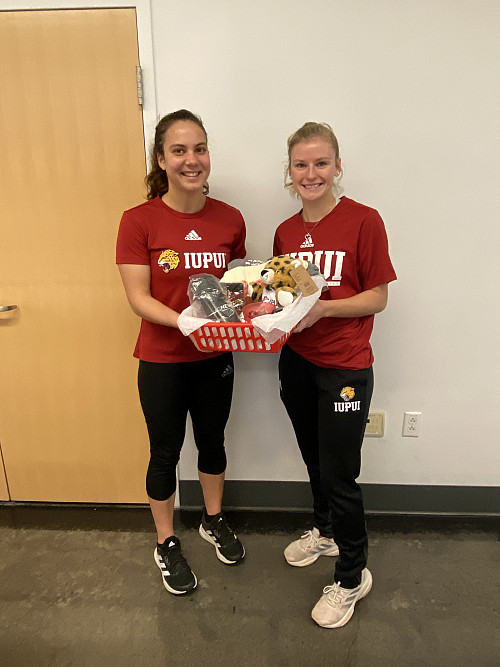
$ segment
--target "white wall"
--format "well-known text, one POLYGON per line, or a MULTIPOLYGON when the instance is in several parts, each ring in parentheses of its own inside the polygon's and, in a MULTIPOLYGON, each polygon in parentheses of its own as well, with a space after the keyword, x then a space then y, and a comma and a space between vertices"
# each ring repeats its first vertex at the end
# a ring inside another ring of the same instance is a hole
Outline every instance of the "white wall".
MULTIPOLYGON (((185 2, 152 0, 158 111, 162 114, 183 106, 200 113, 209 132, 213 164, 211 194, 241 208, 248 225, 248 254, 252 257, 268 257, 275 227, 298 207, 281 186, 287 136, 307 120, 324 120, 333 125, 341 145, 347 195, 378 208, 387 225, 392 257, 400 280, 391 285, 389 308, 376 318, 374 337, 376 387, 372 407, 387 411, 387 434, 383 439, 365 438, 362 481, 377 483, 498 485, 500 461, 496 427, 500 365, 497 351, 500 326, 496 253, 500 244, 499 143, 500 94, 498 77, 500 12, 498 1, 429 0, 412 3, 399 0, 304 1, 300 0, 185 2), (422 435, 418 438, 402 438, 401 431, 404 410, 423 411, 422 435)), ((275 355, 238 354, 234 407, 227 433, 228 479, 301 480, 307 479, 278 395, 275 355)), ((196 478, 196 456, 192 446, 183 448, 181 479, 196 478)))
MULTIPOLYGON (((186 106, 201 115, 208 130, 212 155, 211 194, 240 208, 248 224, 248 257, 269 257, 275 227, 298 208, 282 187, 287 136, 308 119, 332 123, 340 142, 347 195, 377 208, 387 224, 392 258, 400 280, 391 285, 389 308, 376 317, 374 337, 376 387, 371 407, 387 411, 386 437, 365 439, 361 482, 458 485, 499 485, 500 460, 496 422, 498 412, 500 363, 497 351, 500 328, 497 252, 500 242, 499 220, 500 88, 498 73, 500 5, 496 0, 376 0, 318 0, 311 4, 300 0, 232 0, 192 1, 151 0, 154 70, 146 62, 146 87, 155 74, 158 115, 186 106), (422 433, 419 438, 402 438, 401 429, 404 410, 423 411, 422 433)), ((227 437, 229 479, 306 480, 292 431, 278 397, 275 355, 238 354, 236 389, 227 437)), ((196 454, 190 437, 183 451, 180 469, 182 479, 196 478, 196 454)), ((0 8, 39 7, 44 3, 0 0, 0 8)), ((62 0, 50 6, 135 4, 62 0)), ((138 0, 140 34, 149 8, 147 0, 138 0)), ((141 51, 148 56, 147 35, 140 35, 141 51)))

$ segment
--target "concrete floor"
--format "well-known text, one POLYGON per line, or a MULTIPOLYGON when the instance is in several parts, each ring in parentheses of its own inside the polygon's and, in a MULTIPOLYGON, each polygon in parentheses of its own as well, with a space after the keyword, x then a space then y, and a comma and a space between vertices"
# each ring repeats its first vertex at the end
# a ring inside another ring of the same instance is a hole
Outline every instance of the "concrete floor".
POLYGON ((498 520, 368 517, 370 536, 369 566, 375 579, 372 592, 357 605, 353 618, 343 629, 327 630, 316 626, 309 614, 324 586, 332 582, 332 560, 324 557, 305 569, 288 567, 281 552, 292 539, 298 537, 305 517, 246 513, 227 513, 248 551, 244 562, 231 568, 216 560, 214 549, 197 534, 198 513, 182 513, 177 522, 184 552, 199 580, 198 588, 189 595, 177 597, 166 592, 153 559, 155 540, 147 512, 127 522, 127 509, 113 511, 104 523, 77 512, 68 523, 57 520, 45 523, 26 508, 24 518, 0 510, 0 663, 2 667, 75 666, 192 666, 205 665, 306 666, 338 665, 370 667, 438 665, 492 667, 500 664, 498 520))

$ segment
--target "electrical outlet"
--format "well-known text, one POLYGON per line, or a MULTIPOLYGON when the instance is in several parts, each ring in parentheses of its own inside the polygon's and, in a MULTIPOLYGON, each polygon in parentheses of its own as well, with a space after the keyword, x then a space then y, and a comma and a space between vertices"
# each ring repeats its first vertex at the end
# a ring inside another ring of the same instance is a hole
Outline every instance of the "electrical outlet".
POLYGON ((422 416, 422 412, 405 412, 404 415, 403 428, 402 435, 409 437, 419 437, 420 423, 422 416))
POLYGON ((368 421, 366 425, 365 432, 365 436, 374 437, 381 437, 384 435, 385 423, 385 411, 378 411, 374 410, 369 412, 368 421))

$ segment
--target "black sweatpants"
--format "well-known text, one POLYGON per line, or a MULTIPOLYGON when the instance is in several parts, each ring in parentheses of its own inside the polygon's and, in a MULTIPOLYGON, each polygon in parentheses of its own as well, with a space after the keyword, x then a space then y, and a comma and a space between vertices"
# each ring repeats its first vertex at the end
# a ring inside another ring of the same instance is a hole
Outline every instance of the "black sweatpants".
POLYGON ((361 461, 361 449, 373 388, 373 372, 371 367, 363 370, 344 370, 319 367, 309 362, 285 345, 281 352, 279 366, 281 398, 291 420, 302 456, 307 468, 312 489, 314 506, 314 525, 324 537, 334 537, 340 553, 335 570, 335 581, 340 581, 342 586, 351 589, 360 583, 362 570, 366 566, 368 545, 362 493, 356 480, 360 473, 361 461))
POLYGON ((232 354, 228 353, 193 362, 169 363, 139 362, 138 381, 140 399, 148 430, 150 442, 150 459, 146 479, 146 488, 148 496, 156 500, 167 500, 176 490, 176 468, 185 436, 187 413, 191 416, 195 443, 198 450, 198 470, 204 473, 216 475, 223 473, 226 468, 226 457, 224 445, 224 430, 229 416, 233 392, 234 370, 232 354))

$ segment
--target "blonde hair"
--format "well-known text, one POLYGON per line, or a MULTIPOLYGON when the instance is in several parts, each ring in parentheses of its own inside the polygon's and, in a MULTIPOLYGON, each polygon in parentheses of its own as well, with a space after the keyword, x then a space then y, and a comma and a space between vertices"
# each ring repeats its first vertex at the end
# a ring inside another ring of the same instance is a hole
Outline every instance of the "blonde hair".
MULTIPOLYGON (((288 158, 288 162, 285 169, 284 182, 284 186, 292 196, 300 197, 293 188, 293 184, 288 180, 290 173, 292 149, 296 144, 319 137, 323 138, 332 146, 335 156, 335 162, 338 164, 340 157, 338 141, 330 125, 324 122, 307 122, 287 139, 288 158)), ((333 191, 337 197, 341 192, 340 181, 343 175, 343 171, 341 167, 340 174, 334 182, 333 191)))

